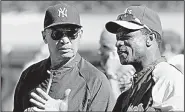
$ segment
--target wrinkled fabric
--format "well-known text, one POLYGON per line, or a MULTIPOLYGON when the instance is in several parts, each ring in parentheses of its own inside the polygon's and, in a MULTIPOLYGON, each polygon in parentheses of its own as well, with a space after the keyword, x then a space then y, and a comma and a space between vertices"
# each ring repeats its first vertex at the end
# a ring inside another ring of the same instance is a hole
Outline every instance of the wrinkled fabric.
MULTIPOLYGON (((161 75, 159 76, 164 76, 170 74, 170 73, 166 72, 168 73, 163 72, 166 70, 162 69, 158 70, 158 65, 160 65, 160 63, 166 63, 166 59, 162 57, 154 62, 152 64, 145 68, 135 75, 134 79, 134 83, 131 88, 127 91, 121 94, 118 98, 115 106, 113 110, 113 112, 117 112, 134 111, 161 111, 166 109, 162 108, 161 109, 162 105, 162 103, 160 104, 157 106, 155 106, 155 101, 159 101, 156 99, 157 95, 156 97, 158 91, 154 91, 156 90, 153 88, 158 88, 158 83, 155 79, 156 75, 156 73, 161 75), (166 73, 164 74, 161 73, 166 73), (161 107, 159 106, 160 105, 161 105, 161 107), (159 72, 156 72, 157 71, 159 72), (155 92, 157 93, 154 93, 155 92)), ((172 67, 176 73, 180 73, 172 66, 168 64, 167 65, 172 67)), ((162 96, 165 96, 165 94, 163 93, 158 93, 162 96)), ((165 91, 167 87, 165 87, 163 91, 165 91)), ((168 66, 163 66, 164 68, 168 66)), ((163 105, 164 107, 165 105, 165 104, 163 105)), ((168 92, 167 90, 166 92, 168 92)), ((168 94, 170 94, 169 92, 168 94)))
POLYGON ((156 108, 160 108, 163 111, 184 111, 184 75, 178 70, 173 66, 165 62, 160 62, 155 68, 153 72, 153 78, 155 82, 155 84, 152 90, 153 102, 152 107, 156 108))
POLYGON ((88 62, 82 58, 78 53, 72 61, 63 66, 58 68, 57 70, 50 70, 50 58, 44 60, 35 64, 34 64, 24 71, 23 72, 17 85, 14 98, 14 108, 13 112, 22 112, 26 109, 30 107, 35 106, 29 102, 30 97, 31 99, 30 93, 32 92, 36 92, 36 88, 38 87, 45 91, 45 93, 48 88, 48 87, 50 76, 47 72, 48 69, 52 72, 53 76, 51 84, 48 95, 55 99, 61 99, 64 97, 64 93, 67 88, 71 89, 71 92, 69 96, 69 111, 110 111, 114 108, 115 100, 112 93, 110 84, 109 83, 104 74, 97 69, 88 62))

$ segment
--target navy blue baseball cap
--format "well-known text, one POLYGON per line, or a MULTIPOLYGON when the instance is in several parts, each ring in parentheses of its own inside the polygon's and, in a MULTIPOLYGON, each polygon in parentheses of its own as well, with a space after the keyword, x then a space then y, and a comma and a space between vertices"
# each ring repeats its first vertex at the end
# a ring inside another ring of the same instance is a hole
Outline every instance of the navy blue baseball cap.
POLYGON ((108 31, 112 33, 117 33, 117 30, 122 27, 126 28, 127 29, 133 30, 137 30, 145 27, 150 30, 151 29, 157 32, 162 36, 162 28, 160 19, 157 13, 154 11, 150 9, 143 5, 139 5, 141 6, 131 6, 126 9, 124 13, 119 15, 115 21, 111 21, 106 24, 105 26, 108 31))
POLYGON ((58 4, 53 6, 50 6, 46 11, 44 21, 44 29, 58 25, 67 25, 65 24, 73 25, 77 27, 82 27, 80 23, 80 18, 79 14, 77 10, 74 6, 63 3, 58 4))

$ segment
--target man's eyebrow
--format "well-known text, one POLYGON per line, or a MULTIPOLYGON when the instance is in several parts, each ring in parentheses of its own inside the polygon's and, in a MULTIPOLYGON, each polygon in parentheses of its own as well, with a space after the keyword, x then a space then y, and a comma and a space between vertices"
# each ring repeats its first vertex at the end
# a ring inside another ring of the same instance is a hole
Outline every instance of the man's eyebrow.
POLYGON ((130 33, 126 33, 122 32, 121 34, 117 34, 119 38, 120 36, 123 37, 130 37, 132 36, 128 34, 130 33))

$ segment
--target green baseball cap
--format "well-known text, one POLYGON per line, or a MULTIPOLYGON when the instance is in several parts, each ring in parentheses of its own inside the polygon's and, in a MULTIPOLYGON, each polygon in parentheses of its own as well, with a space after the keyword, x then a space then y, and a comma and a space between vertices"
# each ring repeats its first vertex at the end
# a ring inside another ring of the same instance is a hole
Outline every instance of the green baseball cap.
POLYGON ((160 19, 157 13, 154 11, 150 9, 145 6, 141 5, 142 6, 131 6, 126 9, 124 13, 119 15, 115 21, 111 21, 107 23, 106 24, 105 26, 108 31, 112 33, 117 33, 117 30, 121 27, 123 27, 132 30, 137 30, 145 27, 153 30, 157 32, 162 36, 162 28, 160 19))

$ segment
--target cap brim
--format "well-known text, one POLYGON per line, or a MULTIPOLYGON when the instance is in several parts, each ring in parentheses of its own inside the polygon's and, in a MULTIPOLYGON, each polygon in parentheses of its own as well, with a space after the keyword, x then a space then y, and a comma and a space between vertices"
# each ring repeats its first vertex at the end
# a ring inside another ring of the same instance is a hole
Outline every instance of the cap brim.
POLYGON ((139 25, 131 22, 125 21, 111 21, 109 22, 105 25, 105 26, 107 30, 108 31, 115 34, 116 32, 117 34, 117 30, 122 27, 127 28, 125 29, 136 30, 143 28, 144 26, 139 25))
POLYGON ((59 23, 54 23, 44 28, 44 29, 55 26, 62 25, 60 26, 65 25, 71 25, 75 27, 79 27, 79 28, 83 26, 80 25, 75 23, 63 22, 57 22, 59 23))

